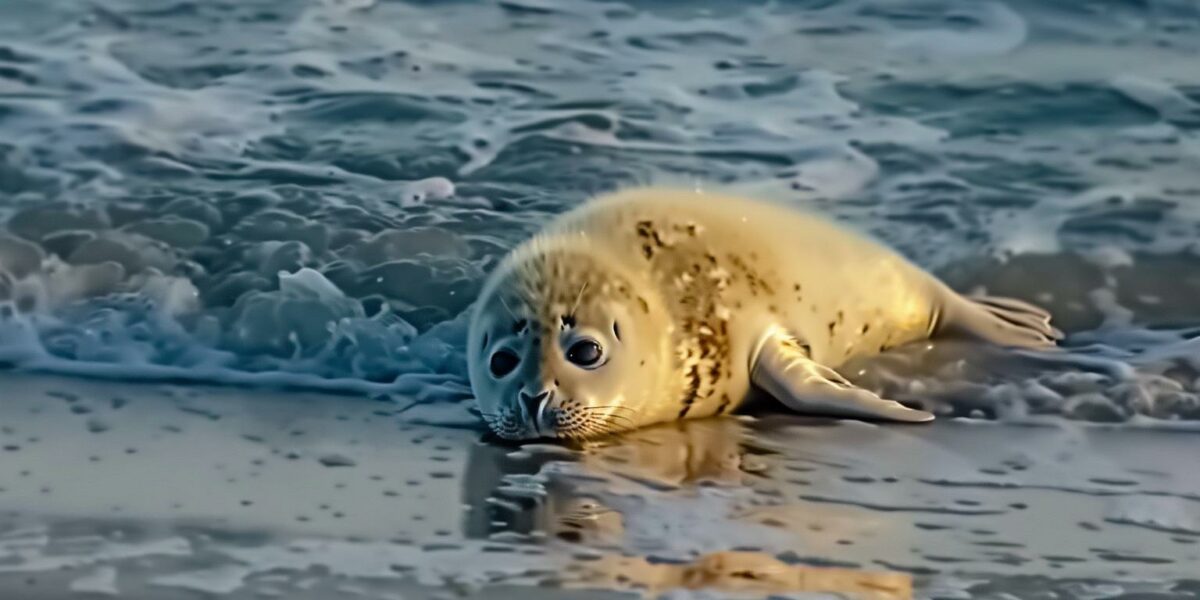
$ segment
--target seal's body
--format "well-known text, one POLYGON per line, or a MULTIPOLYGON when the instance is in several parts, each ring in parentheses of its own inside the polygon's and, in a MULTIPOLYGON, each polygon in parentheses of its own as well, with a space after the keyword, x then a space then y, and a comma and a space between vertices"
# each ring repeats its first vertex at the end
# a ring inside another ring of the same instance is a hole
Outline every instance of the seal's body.
POLYGON ((1044 311, 1014 299, 964 298, 890 249, 820 218, 775 203, 668 188, 638 188, 598 198, 562 216, 513 252, 490 277, 472 316, 468 353, 472 383, 484 418, 501 437, 586 437, 663 421, 730 413, 757 387, 797 410, 908 421, 932 420, 930 413, 909 409, 851 385, 833 370, 844 361, 935 335, 960 335, 1005 345, 1036 347, 1052 345, 1057 335, 1044 311))

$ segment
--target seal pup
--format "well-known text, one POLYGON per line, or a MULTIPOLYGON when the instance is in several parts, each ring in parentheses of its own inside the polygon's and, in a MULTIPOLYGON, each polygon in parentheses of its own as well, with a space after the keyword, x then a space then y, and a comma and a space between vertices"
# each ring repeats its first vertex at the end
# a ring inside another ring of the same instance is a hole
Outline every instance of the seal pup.
POLYGON ((505 439, 588 438, 666 421, 731 413, 755 391, 763 391, 797 412, 908 422, 931 421, 932 413, 912 409, 851 384, 835 370, 843 361, 934 336, 954 336, 1014 347, 1052 347, 1062 335, 1049 322, 1048 312, 1016 299, 962 296, 890 249, 814 215, 772 202, 682 189, 643 186, 596 198, 562 215, 509 254, 488 277, 471 312, 466 353, 471 384, 482 417, 496 434, 505 439))

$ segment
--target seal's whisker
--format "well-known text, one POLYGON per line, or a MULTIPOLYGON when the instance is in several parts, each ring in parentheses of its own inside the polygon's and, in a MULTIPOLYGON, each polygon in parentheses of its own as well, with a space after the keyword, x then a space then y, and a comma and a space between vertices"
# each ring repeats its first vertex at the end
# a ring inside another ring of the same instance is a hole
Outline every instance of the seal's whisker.
POLYGON ((614 424, 609 424, 605 429, 604 434, 614 434, 626 432, 635 429, 635 425, 623 426, 618 426, 614 424))
POLYGON ((633 419, 619 415, 615 415, 611 414, 609 415, 605 415, 605 418, 622 422, 627 423, 633 423, 633 419))
POLYGON ((582 428, 581 427, 581 432, 588 437, 594 437, 602 434, 601 429, 594 425, 590 424, 582 428))
POLYGON ((621 410, 636 414, 638 411, 629 407, 622 406, 618 405, 610 405, 606 406, 596 406, 584 407, 585 410, 593 411, 594 410, 621 410))
POLYGON ((582 286, 569 313, 573 317, 575 315, 584 293, 589 283, 585 280, 582 286))
POLYGON ((497 297, 500 302, 513 320, 517 321, 519 320, 511 309, 507 304, 502 296, 498 295, 497 297))
POLYGON ((628 417, 632 414, 637 414, 633 411, 627 412, 617 412, 610 408, 593 408, 581 411, 583 414, 594 415, 610 415, 628 417))
POLYGON ((626 421, 631 421, 635 415, 627 415, 623 414, 599 411, 589 411, 584 413, 590 418, 595 419, 618 419, 626 421))
POLYGON ((587 437, 596 437, 609 434, 620 430, 610 422, 601 421, 591 417, 577 428, 581 433, 587 437))

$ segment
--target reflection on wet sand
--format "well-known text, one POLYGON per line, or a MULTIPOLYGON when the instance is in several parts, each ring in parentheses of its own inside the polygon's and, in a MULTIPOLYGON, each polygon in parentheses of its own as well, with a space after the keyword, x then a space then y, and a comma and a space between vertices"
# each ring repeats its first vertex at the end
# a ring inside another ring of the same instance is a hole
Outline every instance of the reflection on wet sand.
POLYGON ((469 537, 484 537, 501 532, 533 535, 538 532, 555 534, 564 539, 577 542, 585 530, 609 537, 621 528, 621 517, 581 491, 589 476, 605 482, 613 478, 663 491, 696 484, 742 485, 744 477, 761 468, 753 454, 768 450, 747 445, 742 424, 733 419, 707 419, 665 424, 594 442, 573 449, 532 444, 522 448, 479 443, 472 448, 464 476, 464 503, 469 506, 464 527, 469 537), (550 477, 545 470, 561 472, 569 468, 573 476, 550 477))
POLYGON ((736 419, 706 419, 692 422, 678 422, 640 430, 596 443, 584 454, 583 463, 591 469, 618 474, 653 487, 666 488, 700 484, 742 485, 747 477, 762 471, 764 464, 754 457, 771 451, 755 444, 747 437, 744 425, 736 419))
MULTIPOLYGON (((569 587, 640 590, 651 596, 676 588, 708 589, 754 597, 770 593, 805 592, 841 593, 860 598, 911 598, 912 580, 909 574, 799 564, 795 552, 781 558, 768 552, 737 548, 736 540, 719 541, 721 526, 759 526, 761 500, 746 504, 743 492, 765 482, 772 449, 748 435, 744 423, 734 419, 710 419, 671 423, 588 444, 573 450, 532 445, 519 449, 478 443, 471 453, 464 482, 468 512, 466 527, 468 536, 537 541, 547 537, 581 546, 580 561, 568 567, 560 582, 569 587), (670 541, 653 538, 681 534, 694 539, 685 527, 673 527, 661 517, 664 507, 678 523, 699 525, 710 519, 719 539, 711 552, 672 555, 670 541), (696 505, 687 500, 707 498, 700 490, 728 490, 696 505)), ((848 520, 832 518, 831 527, 802 530, 814 547, 831 546, 841 536, 837 523, 853 526, 848 520)), ((844 512, 841 506, 815 506, 810 516, 819 520, 822 514, 844 512)), ((767 521, 762 530, 784 526, 783 521, 767 521)))
POLYGON ((815 567, 787 564, 765 553, 732 551, 707 554, 687 563, 677 564, 655 563, 639 557, 607 556, 585 564, 576 585, 643 590, 646 597, 656 597, 672 589, 717 590, 738 597, 760 598, 764 595, 797 592, 835 593, 855 598, 878 600, 906 600, 912 598, 912 577, 905 573, 863 571, 852 569, 815 567))

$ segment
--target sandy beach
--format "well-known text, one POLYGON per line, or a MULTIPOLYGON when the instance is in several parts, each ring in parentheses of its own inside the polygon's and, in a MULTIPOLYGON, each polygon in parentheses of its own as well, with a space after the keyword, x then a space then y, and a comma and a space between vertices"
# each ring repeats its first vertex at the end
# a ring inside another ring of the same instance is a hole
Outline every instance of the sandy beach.
POLYGON ((723 597, 844 591, 855 597, 988 597, 988 587, 1035 590, 1151 592, 1182 598, 1200 588, 1200 476, 1193 466, 1200 444, 1196 434, 1072 424, 1018 427, 957 419, 911 428, 775 415, 697 421, 650 429, 579 448, 537 444, 520 448, 489 443, 478 430, 408 424, 395 404, 354 397, 217 387, 137 385, 7 373, 0 407, 0 594, 9 599, 119 595, 129 598, 226 598, 618 597, 668 593, 690 598, 689 585, 723 597))

